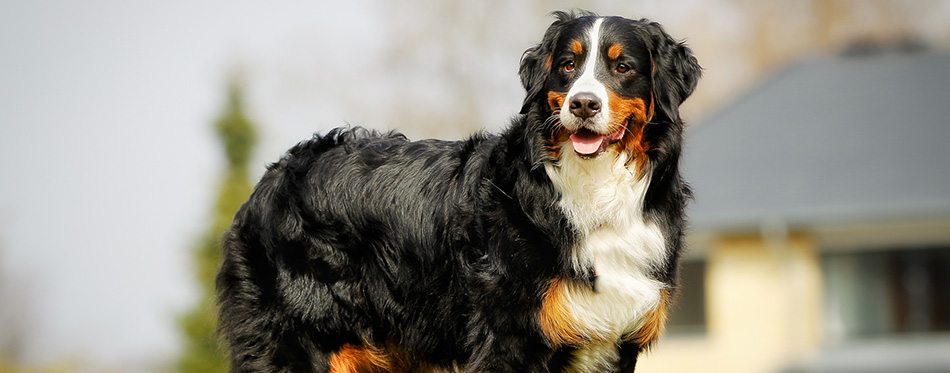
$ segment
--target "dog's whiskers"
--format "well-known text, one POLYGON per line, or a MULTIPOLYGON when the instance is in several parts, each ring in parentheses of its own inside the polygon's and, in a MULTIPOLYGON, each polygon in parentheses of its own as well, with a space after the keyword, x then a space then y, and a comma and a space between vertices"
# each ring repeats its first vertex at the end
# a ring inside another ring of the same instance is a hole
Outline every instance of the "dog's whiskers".
POLYGON ((552 129, 556 126, 560 124, 560 110, 555 110, 552 115, 545 119, 543 123, 543 129, 547 130, 552 129))

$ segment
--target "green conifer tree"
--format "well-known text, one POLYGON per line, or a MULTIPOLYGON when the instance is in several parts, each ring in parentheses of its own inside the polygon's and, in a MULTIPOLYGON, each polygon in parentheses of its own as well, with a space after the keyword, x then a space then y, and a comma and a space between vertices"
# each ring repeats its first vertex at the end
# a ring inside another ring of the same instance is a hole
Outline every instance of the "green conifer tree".
POLYGON ((236 79, 231 81, 228 91, 228 101, 223 112, 214 125, 217 134, 223 145, 226 155, 228 166, 220 183, 220 193, 215 203, 212 224, 201 238, 194 252, 196 274, 200 287, 200 300, 198 305, 182 317, 179 322, 185 341, 183 354, 178 362, 178 369, 183 372, 225 372, 227 368, 224 348, 216 334, 217 314, 214 298, 214 280, 216 271, 221 259, 220 238, 231 223, 234 215, 243 202, 247 200, 252 190, 249 176, 248 163, 256 141, 255 127, 245 115, 243 109, 242 87, 236 79))

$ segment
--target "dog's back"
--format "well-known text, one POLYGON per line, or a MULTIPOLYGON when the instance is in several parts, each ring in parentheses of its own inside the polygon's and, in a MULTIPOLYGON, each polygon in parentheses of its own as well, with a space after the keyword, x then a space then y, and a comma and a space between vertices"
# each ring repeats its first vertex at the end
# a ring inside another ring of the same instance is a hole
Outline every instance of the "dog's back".
POLYGON ((222 309, 221 323, 235 356, 262 362, 234 361, 237 366, 270 368, 282 366, 294 371, 308 371, 325 364, 313 351, 337 351, 344 347, 365 352, 384 348, 393 339, 403 348, 438 360, 438 356, 456 357, 465 315, 470 313, 462 299, 445 294, 465 294, 465 262, 478 255, 467 243, 478 174, 464 169, 483 169, 484 155, 478 154, 476 145, 492 141, 481 137, 457 142, 431 140, 412 142, 395 133, 382 135, 359 129, 338 129, 292 148, 285 157, 268 169, 247 203, 241 208, 224 240, 225 257, 218 281, 222 309), (287 339, 304 342, 295 350, 284 351, 287 339), (284 355, 287 361, 263 361, 284 355))

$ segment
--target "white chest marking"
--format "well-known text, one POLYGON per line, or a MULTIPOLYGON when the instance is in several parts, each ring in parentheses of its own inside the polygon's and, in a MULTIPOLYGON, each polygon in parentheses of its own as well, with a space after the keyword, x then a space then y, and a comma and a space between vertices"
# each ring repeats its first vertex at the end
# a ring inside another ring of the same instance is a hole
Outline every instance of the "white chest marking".
MULTIPOLYGON (((658 226, 643 215, 643 200, 650 181, 650 172, 638 180, 635 171, 625 168, 626 156, 609 150, 592 159, 582 159, 573 152, 564 151, 558 165, 546 164, 547 174, 561 194, 560 207, 578 231, 579 243, 574 249, 573 258, 575 267, 583 268, 593 264, 597 274, 594 292, 582 286, 566 286, 562 289, 568 312, 583 334, 613 346, 624 336, 637 330, 643 325, 645 315, 659 304, 665 284, 648 276, 652 269, 664 264, 666 257, 665 240, 658 226)), ((604 349, 600 342, 589 346, 591 351, 575 353, 574 371, 588 371, 583 366, 595 367, 616 358, 616 348, 604 349)), ((570 144, 564 144, 565 149, 570 149, 570 144)))

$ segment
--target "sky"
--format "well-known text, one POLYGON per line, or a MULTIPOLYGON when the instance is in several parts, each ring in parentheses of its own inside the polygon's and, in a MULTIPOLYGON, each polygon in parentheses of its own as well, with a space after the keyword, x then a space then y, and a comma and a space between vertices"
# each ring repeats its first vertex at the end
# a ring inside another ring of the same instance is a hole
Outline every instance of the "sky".
MULTIPOLYGON (((358 25, 361 1, 334 2, 332 6, 304 6, 304 2, 272 1, 265 8, 248 1, 183 1, 85 1, 13 1, 0 4, 0 189, 0 306, 22 334, 22 353, 28 362, 44 364, 64 356, 79 357, 97 366, 138 366, 156 363, 176 353, 177 337, 173 318, 194 300, 189 251, 205 228, 216 181, 223 162, 210 125, 223 105, 225 83, 231 70, 254 67, 254 56, 267 56, 286 46, 286 40, 324 22, 337 22, 341 13, 358 25)), ((336 31, 359 32, 342 24, 336 31)))
MULTIPOLYGON (((537 7, 526 2, 485 1, 464 7, 460 27, 482 31, 472 34, 444 33, 427 42, 417 36, 435 30, 432 18, 453 10, 453 2, 420 0, 410 6, 365 0, 340 2, 219 0, 171 1, 51 0, 0 2, 0 335, 20 335, 21 357, 31 364, 47 364, 76 357, 94 367, 125 368, 157 367, 175 357, 179 338, 174 319, 195 301, 190 252, 206 227, 223 159, 211 126, 224 104, 227 80, 236 72, 248 77, 247 114, 260 125, 261 142, 252 173, 258 175, 288 147, 318 131, 347 123, 386 129, 400 126, 393 112, 419 106, 417 115, 437 115, 452 121, 453 110, 475 97, 482 130, 498 130, 520 108, 522 92, 516 66, 523 50, 537 42, 550 19, 546 14, 567 1, 537 7), (486 51, 456 54, 441 53, 447 44, 479 42, 493 46, 486 51), (444 70, 475 82, 471 87, 431 76, 433 70, 444 70), (476 24, 490 16, 491 25, 476 24)), ((600 1, 599 12, 637 17, 646 15, 661 22, 678 38, 690 38, 701 61, 712 61, 714 51, 733 55, 749 34, 738 9, 731 2, 686 0, 675 2, 643 0, 633 13, 627 1, 600 1), (696 25, 707 32, 683 35, 688 25, 696 25), (718 35, 724 43, 703 42, 710 35, 718 35)), ((742 63, 706 63, 706 76, 700 86, 708 97, 724 97, 723 86, 749 68, 742 63)), ((950 0, 924 22, 946 38, 947 25, 938 21, 950 12, 950 0)), ((463 130, 447 125, 427 131, 453 137, 463 130)))

